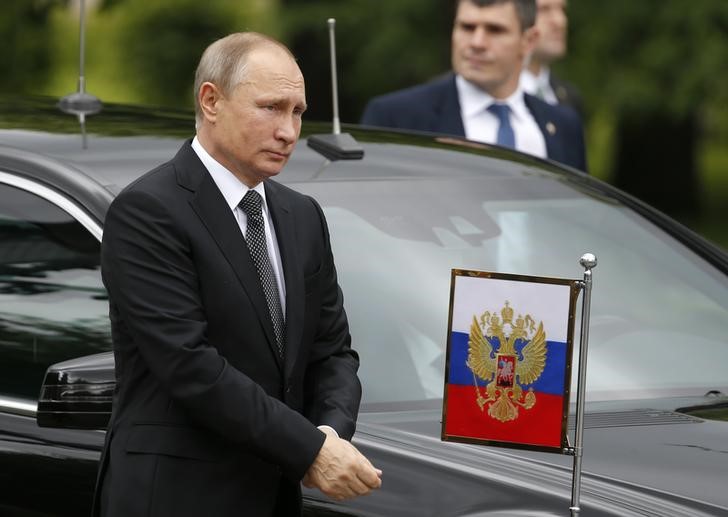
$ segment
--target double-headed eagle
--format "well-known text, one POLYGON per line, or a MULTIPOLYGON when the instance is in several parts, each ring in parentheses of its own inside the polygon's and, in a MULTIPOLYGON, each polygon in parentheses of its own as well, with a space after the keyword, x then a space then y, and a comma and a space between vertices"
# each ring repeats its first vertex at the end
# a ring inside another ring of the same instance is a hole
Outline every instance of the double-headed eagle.
POLYGON ((480 322, 474 314, 469 337, 467 365, 473 373, 478 405, 482 412, 488 404, 488 415, 502 423, 518 418, 518 406, 529 409, 536 405, 536 396, 531 387, 525 393, 522 386, 531 384, 537 380, 543 372, 546 362, 546 337, 543 327, 543 322, 539 322, 536 328, 534 319, 529 315, 523 316, 519 315, 513 322, 514 312, 507 300, 499 315, 487 311, 480 316, 480 322), (477 383, 476 376, 488 383, 485 388, 486 398, 482 395, 477 383))

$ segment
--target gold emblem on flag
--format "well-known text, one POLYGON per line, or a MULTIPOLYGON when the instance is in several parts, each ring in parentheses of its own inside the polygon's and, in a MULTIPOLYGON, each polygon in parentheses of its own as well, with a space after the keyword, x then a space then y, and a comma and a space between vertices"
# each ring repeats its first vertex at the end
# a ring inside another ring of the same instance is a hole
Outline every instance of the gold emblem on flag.
POLYGON ((487 311, 482 314, 479 319, 474 314, 469 337, 467 366, 472 371, 476 394, 476 401, 482 412, 487 405, 487 415, 501 422, 505 422, 517 419, 519 415, 519 407, 529 410, 536 404, 536 395, 531 388, 524 390, 524 386, 531 384, 541 376, 546 364, 546 337, 541 320, 536 327, 536 320, 530 315, 520 315, 514 320, 514 310, 510 306, 507 300, 499 313, 487 311), (484 397, 477 383, 478 377, 487 383, 484 397))

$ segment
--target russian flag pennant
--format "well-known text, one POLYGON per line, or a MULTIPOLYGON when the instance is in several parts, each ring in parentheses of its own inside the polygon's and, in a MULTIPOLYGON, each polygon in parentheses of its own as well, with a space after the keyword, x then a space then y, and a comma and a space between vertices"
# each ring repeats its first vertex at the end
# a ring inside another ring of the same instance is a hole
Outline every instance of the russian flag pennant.
POLYGON ((567 427, 576 300, 579 292, 579 282, 575 280, 523 276, 454 269, 452 275, 442 427, 442 439, 446 440, 563 453, 568 446, 567 427))

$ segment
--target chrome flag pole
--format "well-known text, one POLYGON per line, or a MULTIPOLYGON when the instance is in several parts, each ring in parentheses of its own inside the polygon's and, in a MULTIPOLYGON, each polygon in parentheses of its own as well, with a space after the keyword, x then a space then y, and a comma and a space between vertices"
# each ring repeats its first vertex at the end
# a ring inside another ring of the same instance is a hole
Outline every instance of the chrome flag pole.
POLYGON ((579 367, 577 389, 575 432, 575 441, 573 449, 574 458, 573 467, 571 504, 570 509, 572 517, 578 516, 580 511, 581 468, 582 468, 584 415, 586 381, 588 346, 592 277, 592 270, 597 264, 597 257, 591 253, 585 253, 580 259, 580 265, 585 268, 584 279, 582 285, 584 294, 582 308, 579 367))

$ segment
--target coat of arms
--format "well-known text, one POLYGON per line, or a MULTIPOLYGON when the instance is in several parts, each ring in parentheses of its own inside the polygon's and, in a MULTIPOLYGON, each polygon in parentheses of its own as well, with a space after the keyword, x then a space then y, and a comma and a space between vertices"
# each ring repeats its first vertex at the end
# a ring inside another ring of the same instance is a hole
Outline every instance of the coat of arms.
POLYGON ((484 411, 487 404, 487 415, 501 422, 518 419, 519 407, 529 410, 536 404, 536 395, 531 388, 524 392, 524 386, 531 384, 541 376, 546 364, 546 337, 542 322, 537 323, 531 315, 520 315, 514 320, 514 311, 507 300, 500 313, 487 311, 482 314, 479 320, 474 314, 469 336, 467 365, 473 374, 478 406, 484 411), (477 383, 476 376, 487 383, 484 397, 477 383))

